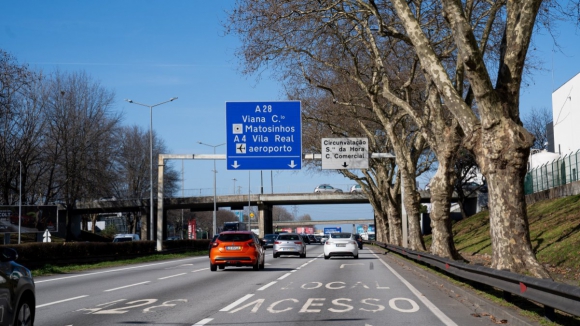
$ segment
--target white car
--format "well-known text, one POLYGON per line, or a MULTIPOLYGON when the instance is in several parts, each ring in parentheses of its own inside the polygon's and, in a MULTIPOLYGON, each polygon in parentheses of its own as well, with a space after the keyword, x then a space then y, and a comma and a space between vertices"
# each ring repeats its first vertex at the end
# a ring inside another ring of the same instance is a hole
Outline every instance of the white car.
POLYGON ((354 185, 350 188, 350 193, 362 193, 362 189, 360 185, 358 184, 354 185))
POLYGON ((358 245, 352 233, 330 233, 328 238, 324 244, 324 259, 328 259, 332 256, 351 256, 358 260, 358 245))

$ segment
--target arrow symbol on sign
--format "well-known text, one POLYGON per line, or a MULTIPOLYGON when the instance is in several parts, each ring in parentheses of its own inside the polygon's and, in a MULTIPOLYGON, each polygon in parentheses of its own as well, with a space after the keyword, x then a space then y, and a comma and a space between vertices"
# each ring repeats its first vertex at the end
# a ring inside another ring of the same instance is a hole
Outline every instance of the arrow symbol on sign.
POLYGON ((232 167, 237 169, 237 168, 241 166, 239 165, 238 165, 237 161, 234 161, 234 164, 230 166, 232 166, 232 167))
POLYGON ((294 162, 294 160, 291 160, 291 163, 288 165, 292 168, 293 168, 297 166, 294 162))
POLYGON ((347 165, 345 161, 342 166, 346 168, 348 165, 348 163, 347 165))

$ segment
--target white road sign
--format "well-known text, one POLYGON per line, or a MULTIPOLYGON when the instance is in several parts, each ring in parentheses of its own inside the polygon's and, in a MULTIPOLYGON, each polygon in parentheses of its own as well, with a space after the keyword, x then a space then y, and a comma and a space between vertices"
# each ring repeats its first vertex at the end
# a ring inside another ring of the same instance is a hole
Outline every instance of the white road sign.
POLYGON ((368 138, 323 138, 321 147, 322 157, 322 169, 368 169, 368 161, 369 157, 368 148, 368 138))

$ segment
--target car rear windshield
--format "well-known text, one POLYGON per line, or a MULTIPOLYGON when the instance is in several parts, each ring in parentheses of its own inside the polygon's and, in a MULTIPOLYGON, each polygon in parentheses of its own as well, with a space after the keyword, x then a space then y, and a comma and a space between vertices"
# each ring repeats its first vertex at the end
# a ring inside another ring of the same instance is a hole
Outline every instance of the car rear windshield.
POLYGON ((278 236, 277 240, 301 240, 299 236, 297 235, 284 235, 282 234, 278 236))
POLYGON ((351 234, 349 233, 334 233, 330 236, 333 238, 342 239, 346 239, 351 237, 351 234))
POLYGON ((223 241, 247 241, 253 238, 251 236, 250 234, 220 234, 218 240, 223 241))
POLYGON ((115 237, 114 242, 128 242, 134 240, 130 237, 124 237, 122 238, 116 238, 115 237))
POLYGON ((276 239, 277 235, 275 234, 267 234, 263 237, 266 239, 276 239))

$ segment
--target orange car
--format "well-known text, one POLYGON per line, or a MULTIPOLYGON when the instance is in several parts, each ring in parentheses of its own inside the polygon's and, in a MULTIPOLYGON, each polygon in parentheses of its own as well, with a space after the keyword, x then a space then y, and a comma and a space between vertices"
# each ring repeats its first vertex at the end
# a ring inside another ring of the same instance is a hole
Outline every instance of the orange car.
POLYGON ((223 269, 227 266, 252 266, 254 270, 263 269, 265 264, 265 255, 264 242, 258 239, 254 233, 250 231, 227 231, 220 233, 218 238, 213 243, 209 253, 210 259, 210 270, 215 272, 218 268, 223 269))

